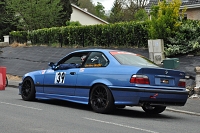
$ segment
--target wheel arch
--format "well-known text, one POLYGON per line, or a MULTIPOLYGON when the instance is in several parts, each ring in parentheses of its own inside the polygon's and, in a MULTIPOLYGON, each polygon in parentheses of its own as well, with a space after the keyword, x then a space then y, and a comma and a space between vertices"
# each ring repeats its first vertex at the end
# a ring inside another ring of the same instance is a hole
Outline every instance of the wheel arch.
POLYGON ((103 85, 107 87, 111 93, 113 100, 115 101, 113 94, 110 88, 109 87, 111 84, 112 86, 112 83, 106 79, 101 79, 94 81, 90 88, 89 94, 89 98, 88 102, 90 105, 90 98, 91 92, 94 87, 94 86, 99 85, 103 85))
POLYGON ((29 73, 28 73, 24 75, 22 80, 24 80, 26 78, 31 78, 34 82, 35 80, 35 76, 33 74, 29 73))
POLYGON ((111 86, 112 84, 109 80, 105 79, 97 79, 93 81, 90 85, 91 87, 90 88, 90 92, 88 93, 90 93, 94 86, 98 84, 100 84, 104 85, 108 87, 109 90, 111 91, 109 87, 108 86, 111 86))

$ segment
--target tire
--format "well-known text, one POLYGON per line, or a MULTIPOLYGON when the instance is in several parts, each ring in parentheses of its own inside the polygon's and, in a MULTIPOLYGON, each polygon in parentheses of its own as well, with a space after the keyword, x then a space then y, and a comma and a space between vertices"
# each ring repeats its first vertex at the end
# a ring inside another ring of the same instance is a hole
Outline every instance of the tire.
POLYGON ((21 96, 23 100, 27 101, 31 101, 35 100, 35 86, 33 82, 32 78, 28 77, 26 78, 25 78, 22 84, 21 92, 21 96))
POLYGON ((8 80, 6 76, 6 83, 5 87, 9 86, 8 85, 8 80))
POLYGON ((142 108, 146 113, 151 114, 158 114, 163 112, 166 108, 166 106, 142 106, 142 108))
POLYGON ((113 97, 110 91, 105 85, 99 84, 97 85, 95 85, 92 89, 90 95, 90 104, 93 110, 98 113, 111 113, 114 109, 115 105, 114 107, 114 102, 113 97))

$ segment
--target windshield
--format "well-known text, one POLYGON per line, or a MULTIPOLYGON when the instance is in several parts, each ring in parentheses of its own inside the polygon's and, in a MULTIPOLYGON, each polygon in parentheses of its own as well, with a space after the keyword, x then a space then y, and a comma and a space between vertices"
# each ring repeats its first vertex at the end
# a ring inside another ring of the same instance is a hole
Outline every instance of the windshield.
POLYGON ((111 53, 110 51, 111 55, 113 55, 120 64, 125 65, 144 66, 155 67, 160 67, 153 62, 143 56, 136 54, 128 52, 118 51, 111 51, 111 53))

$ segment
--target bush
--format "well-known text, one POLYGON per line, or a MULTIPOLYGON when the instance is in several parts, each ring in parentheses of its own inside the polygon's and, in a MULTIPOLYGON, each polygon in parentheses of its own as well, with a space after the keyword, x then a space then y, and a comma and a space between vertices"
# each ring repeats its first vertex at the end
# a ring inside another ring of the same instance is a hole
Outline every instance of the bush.
POLYGON ((173 56, 179 54, 185 54, 196 51, 200 50, 200 21, 194 20, 189 20, 185 21, 180 25, 179 30, 175 33, 173 37, 169 37, 167 38, 169 43, 167 45, 166 43, 165 52, 166 56, 173 56))
POLYGON ((78 21, 67 21, 66 24, 66 26, 81 26, 80 22, 78 21))
MULTIPOLYGON (((138 47, 147 47, 147 42, 148 36, 147 38, 146 23, 144 22, 123 22, 125 23, 121 23, 102 25, 80 26, 74 26, 56 27, 40 29, 29 32, 24 36, 25 38, 31 40, 32 44, 45 44, 49 45, 57 43, 61 44, 61 46, 70 46, 77 45, 85 47, 86 46, 101 46, 105 47, 114 46, 120 46, 125 47, 123 46, 138 47)), ((16 33, 21 34, 21 31, 16 33)), ((10 33, 14 35, 12 32, 10 33)), ((23 37, 20 38, 23 39, 23 37)), ((18 37, 20 36, 15 36, 18 37)))
MULTIPOLYGON (((57 44, 61 46, 74 46, 85 47, 90 46, 113 47, 142 47, 147 48, 148 44, 148 39, 152 39, 148 37, 149 20, 145 22, 125 22, 112 24, 102 25, 80 26, 75 26, 55 27, 36 30, 29 32, 22 31, 10 32, 10 34, 14 40, 20 43, 28 42, 26 41, 31 39, 32 44, 46 44, 50 46, 57 44)), ((173 35, 165 37, 165 52, 164 50, 166 56, 174 56, 180 54, 186 54, 191 52, 200 51, 200 21, 188 20, 182 22, 177 30, 173 31, 173 35)))
POLYGON ((172 36, 178 29, 181 24, 180 17, 184 17, 182 16, 186 10, 185 8, 182 12, 182 15, 180 15, 180 9, 181 1, 179 0, 173 0, 170 2, 166 2, 166 0, 162 1, 160 1, 157 6, 152 6, 151 11, 151 20, 149 21, 148 28, 148 34, 150 39, 163 39, 165 43, 168 37, 172 36))
POLYGON ((9 33, 11 40, 11 42, 25 43, 27 42, 28 38, 27 39, 28 35, 28 32, 24 31, 14 31, 9 33))

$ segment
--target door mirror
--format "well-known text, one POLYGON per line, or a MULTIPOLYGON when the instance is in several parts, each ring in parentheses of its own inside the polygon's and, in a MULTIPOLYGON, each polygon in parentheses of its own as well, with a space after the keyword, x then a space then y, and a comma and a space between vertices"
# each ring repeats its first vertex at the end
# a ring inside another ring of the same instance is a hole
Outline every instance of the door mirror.
POLYGON ((55 64, 53 62, 51 62, 47 64, 49 65, 47 66, 53 67, 55 64))

